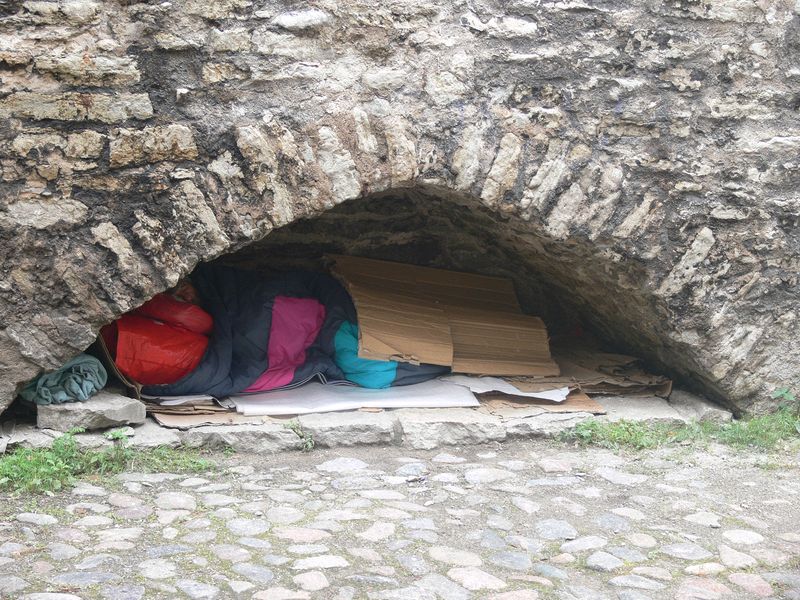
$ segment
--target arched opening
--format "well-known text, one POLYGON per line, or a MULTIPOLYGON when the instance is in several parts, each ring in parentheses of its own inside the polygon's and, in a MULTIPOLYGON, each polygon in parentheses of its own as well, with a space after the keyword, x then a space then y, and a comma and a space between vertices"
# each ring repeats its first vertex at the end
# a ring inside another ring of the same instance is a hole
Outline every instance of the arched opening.
MULTIPOLYGON (((608 255, 601 240, 594 246, 565 239, 544 238, 536 234, 528 222, 484 205, 479 199, 435 187, 397 188, 348 200, 317 214, 296 220, 237 250, 219 256, 211 263, 257 273, 265 279, 293 270, 324 272, 330 267, 329 255, 347 255, 510 279, 523 312, 543 319, 553 345, 576 343, 589 350, 630 355, 641 359, 641 366, 657 380, 675 379, 701 392, 714 392, 693 376, 691 367, 660 341, 666 334, 661 328, 661 307, 653 303, 645 288, 646 274, 633 262, 608 255)), ((635 395, 668 397, 670 387, 656 383, 635 395)))

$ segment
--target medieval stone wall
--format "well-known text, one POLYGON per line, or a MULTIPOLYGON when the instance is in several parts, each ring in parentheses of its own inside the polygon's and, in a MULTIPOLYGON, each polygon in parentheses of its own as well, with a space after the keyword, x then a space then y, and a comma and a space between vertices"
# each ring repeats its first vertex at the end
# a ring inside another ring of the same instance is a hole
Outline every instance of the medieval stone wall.
POLYGON ((99 326, 174 283, 198 262, 242 247, 283 225, 366 194, 407 187, 478 204, 495 217, 507 242, 597 317, 597 326, 699 381, 706 390, 745 410, 766 408, 771 390, 798 381, 798 280, 800 269, 800 122, 800 7, 792 0, 532 0, 445 2, 423 0, 283 2, 271 0, 177 0, 170 2, 6 0, 0 7, 0 406, 9 403, 19 383, 59 364, 91 343, 99 326))

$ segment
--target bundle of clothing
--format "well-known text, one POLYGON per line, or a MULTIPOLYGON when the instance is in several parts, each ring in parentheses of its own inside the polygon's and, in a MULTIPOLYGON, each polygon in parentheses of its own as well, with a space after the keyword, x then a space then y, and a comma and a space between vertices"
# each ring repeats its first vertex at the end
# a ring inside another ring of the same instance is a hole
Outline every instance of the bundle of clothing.
POLYGON ((345 382, 369 388, 383 388, 416 383, 431 379, 449 371, 447 367, 372 360, 358 358, 358 327, 355 307, 348 293, 333 277, 321 273, 293 272, 266 278, 258 273, 202 264, 192 275, 190 284, 197 300, 190 301, 167 294, 161 294, 104 329, 102 334, 119 370, 131 379, 143 385, 142 394, 156 396, 207 394, 217 397, 293 387, 316 378, 324 383, 345 382))
POLYGON ((96 358, 87 354, 80 354, 55 371, 41 375, 22 388, 19 395, 26 401, 40 405, 59 404, 71 402, 84 402, 104 387, 107 381, 107 373, 101 362, 96 358))

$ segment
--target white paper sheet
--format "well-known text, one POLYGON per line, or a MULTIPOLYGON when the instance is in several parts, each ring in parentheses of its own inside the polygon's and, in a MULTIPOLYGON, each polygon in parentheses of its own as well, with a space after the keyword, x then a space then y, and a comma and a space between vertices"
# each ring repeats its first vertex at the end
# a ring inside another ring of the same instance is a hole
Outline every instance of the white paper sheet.
POLYGON ((557 402, 561 402, 565 400, 569 393, 569 387, 564 387, 538 392, 525 392, 520 390, 511 383, 501 378, 487 376, 483 377, 462 375, 448 375, 438 378, 443 381, 467 387, 474 393, 481 393, 498 392, 516 396, 532 398, 557 402))
POLYGON ((154 401, 163 406, 176 406, 184 404, 196 404, 201 403, 206 404, 215 402, 215 398, 213 396, 201 394, 197 395, 169 396, 153 396, 142 394, 142 399, 154 401))
POLYGON ((266 415, 276 416, 327 412, 368 408, 429 408, 452 407, 479 407, 478 401, 470 390, 463 386, 437 380, 406 386, 400 386, 377 390, 355 387, 328 386, 317 383, 310 383, 299 388, 229 397, 235 404, 238 412, 247 416, 266 415))

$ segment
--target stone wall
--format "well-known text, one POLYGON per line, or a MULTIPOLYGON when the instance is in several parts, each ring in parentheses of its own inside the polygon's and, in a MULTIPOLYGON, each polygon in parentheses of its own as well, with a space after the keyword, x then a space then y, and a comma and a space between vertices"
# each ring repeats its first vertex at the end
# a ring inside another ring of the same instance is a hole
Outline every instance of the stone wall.
POLYGON ((510 248, 568 289, 578 303, 598 315, 599 328, 623 332, 629 343, 693 378, 708 391, 741 409, 767 409, 771 390, 798 381, 798 280, 800 269, 800 125, 797 113, 800 102, 800 7, 792 0, 531 0, 448 2, 422 0, 289 2, 236 0, 152 2, 10 0, 0 4, 0 253, 0 409, 10 401, 19 383, 85 349, 102 324, 174 283, 197 263, 246 246, 278 227, 364 195, 409 188, 477 205, 494 217, 510 248))

